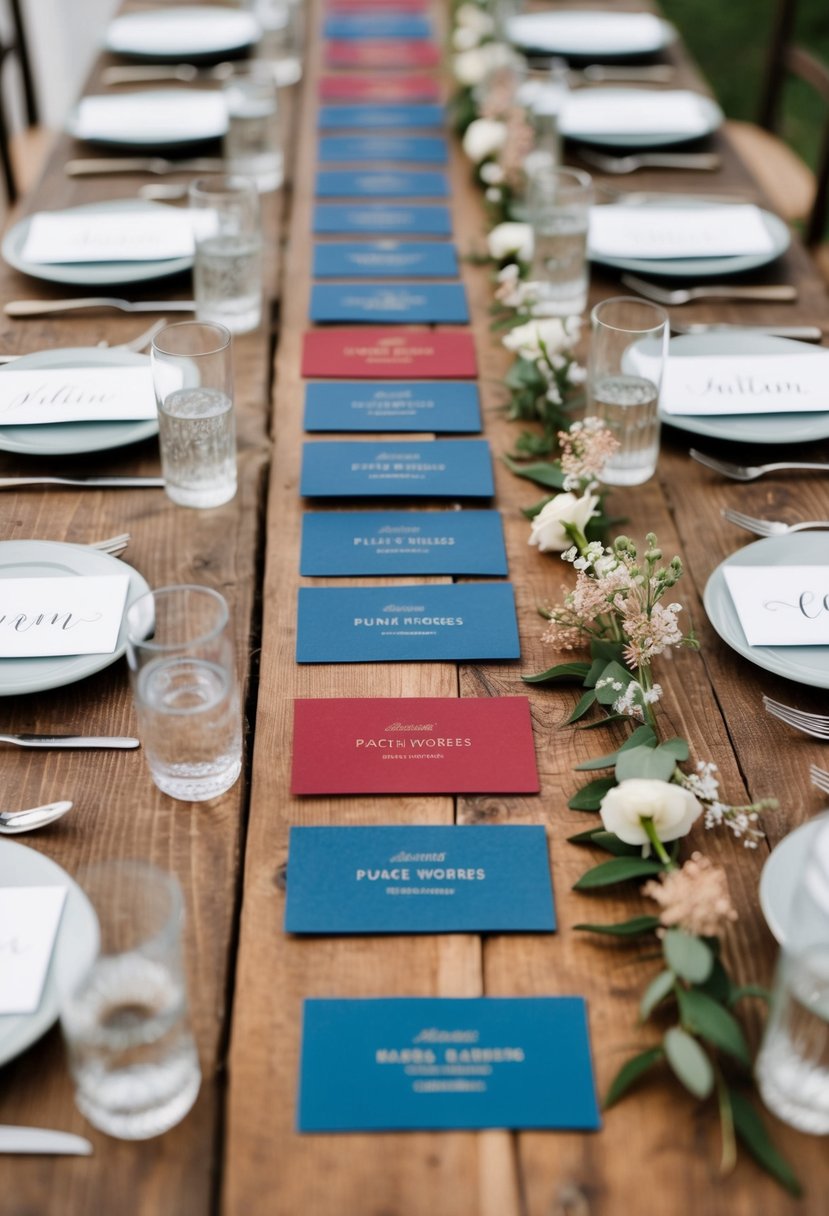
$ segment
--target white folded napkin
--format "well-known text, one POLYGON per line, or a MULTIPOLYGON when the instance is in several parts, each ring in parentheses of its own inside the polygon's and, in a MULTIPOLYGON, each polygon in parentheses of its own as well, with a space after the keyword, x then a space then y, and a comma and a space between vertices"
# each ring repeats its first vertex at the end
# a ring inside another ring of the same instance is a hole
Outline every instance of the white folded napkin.
POLYGON ((658 49, 664 43, 664 27, 657 17, 646 13, 615 13, 608 11, 560 11, 521 14, 511 19, 508 28, 510 40, 520 45, 590 56, 606 53, 626 54, 658 49))
POLYGON ((107 29, 106 44, 111 49, 135 53, 169 55, 178 51, 185 55, 205 54, 218 49, 232 49, 257 40, 260 35, 260 28, 253 14, 216 7, 209 9, 199 5, 188 13, 186 9, 181 9, 153 12, 138 12, 119 17, 112 21, 107 29))
POLYGON ((85 97, 79 102, 72 132, 82 139, 165 144, 172 139, 179 141, 218 138, 227 130, 227 109, 222 94, 205 90, 187 91, 161 90, 111 95, 96 95, 85 97))
POLYGON ((690 138, 704 134, 711 125, 700 95, 684 89, 656 93, 652 91, 632 89, 597 90, 578 90, 568 97, 560 121, 561 132, 574 139, 600 135, 632 136, 670 134, 690 138))

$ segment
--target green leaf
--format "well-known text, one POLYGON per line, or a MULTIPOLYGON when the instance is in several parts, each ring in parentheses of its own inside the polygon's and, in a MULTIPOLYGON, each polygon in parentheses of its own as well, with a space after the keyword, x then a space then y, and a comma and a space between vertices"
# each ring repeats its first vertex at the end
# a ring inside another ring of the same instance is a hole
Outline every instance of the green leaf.
POLYGON ((732 1014, 709 995, 697 989, 679 988, 678 993, 679 1009, 683 1025, 713 1046, 729 1055, 747 1068, 751 1067, 750 1053, 740 1025, 732 1014))
POLYGON ((590 782, 575 793, 568 802, 568 808, 572 810, 580 810, 597 811, 604 796, 616 783, 614 777, 605 777, 590 782))
POLYGON ((602 658, 594 658, 590 666, 585 681, 585 687, 595 687, 596 682, 602 675, 609 660, 602 658))
MULTIPOLYGON (((606 714, 606 716, 587 723, 583 723, 577 728, 583 730, 592 730, 605 725, 618 721, 630 721, 625 714, 606 714)), ((573 720, 571 718, 568 722, 573 720)))
POLYGON ((622 1098, 644 1074, 663 1058, 663 1051, 661 1047, 655 1047, 647 1050, 629 1060, 621 1067, 611 1084, 604 1101, 604 1108, 609 1108, 622 1098))
POLYGON ((586 714, 596 700, 596 695, 594 689, 588 689, 579 700, 570 715, 567 719, 565 724, 572 724, 576 722, 586 714))
POLYGON ((529 508, 521 508, 521 512, 524 517, 530 520, 534 519, 537 516, 547 503, 551 501, 551 496, 546 496, 529 508))
POLYGON ((620 753, 615 768, 617 782, 632 778, 644 778, 669 782, 676 766, 674 758, 659 747, 643 745, 631 748, 620 753))
POLYGON ((707 980, 698 988, 716 1001, 725 1006, 732 1004, 734 988, 719 958, 715 958, 712 970, 707 980))
POLYGON ((605 681, 609 681, 596 689, 597 697, 601 705, 612 705, 623 693, 633 678, 632 674, 615 661, 611 661, 605 668, 597 681, 597 685, 605 681), (613 687, 618 684, 622 687, 613 687))
MULTIPOLYGON (((655 1008, 673 991, 675 983, 675 975, 669 970, 663 970, 650 982, 641 999, 639 1009, 641 1021, 647 1020, 655 1008)), ((659 919, 654 916, 654 920, 658 926, 659 919)))
POLYGON ((623 644, 619 642, 602 639, 594 639, 590 645, 590 655, 594 659, 604 658, 607 662, 614 661, 621 661, 623 652, 623 644))
POLYGON ((628 857, 618 857, 599 864, 586 872, 574 885, 573 889, 582 891, 597 889, 623 882, 646 877, 650 877, 661 872, 663 868, 662 863, 640 858, 628 857))
POLYGON ((649 746, 656 743, 657 737, 652 727, 646 724, 637 727, 625 742, 620 747, 619 752, 621 753, 638 746, 649 746))
POLYGON ((627 844, 619 839, 615 834, 599 829, 589 829, 584 832, 568 838, 568 842, 578 844, 584 844, 599 848, 618 856, 641 856, 641 846, 627 844))
POLYGON ((545 461, 539 461, 523 464, 519 464, 505 455, 502 459, 515 475, 534 482, 540 485, 559 490, 563 489, 564 481, 564 475, 558 465, 545 461))
POLYGON ((795 1197, 802 1196, 802 1186, 790 1165, 774 1146, 759 1116, 753 1106, 743 1094, 730 1088, 728 1092, 733 1112, 734 1125, 737 1136, 757 1163, 779 1182, 782 1187, 795 1197))
MULTIPOLYGON (((632 937, 651 932, 658 926, 660 920, 656 917, 643 915, 618 923, 579 923, 572 927, 577 930, 588 931, 604 935, 623 937, 632 937)), ((672 982, 674 978, 671 973, 667 972, 670 977, 672 982)))
POLYGON ((655 733, 649 725, 640 725, 620 747, 611 753, 585 762, 575 767, 575 771, 590 771, 613 766, 620 754, 640 744, 648 746, 651 740, 656 741, 655 733))
POLYGON ((732 1006, 738 1001, 745 997, 758 997, 768 1004, 771 999, 771 993, 769 989, 760 985, 752 984, 732 987, 728 999, 728 1004, 732 1006))
POLYGON ((667 740, 660 745, 661 750, 665 751, 671 754, 677 762, 682 762, 688 759, 689 753, 689 746, 686 740, 679 737, 674 737, 667 740))
POLYGON ((704 1050, 694 1038, 679 1027, 671 1027, 662 1038, 666 1057, 672 1070, 687 1090, 700 1099, 706 1098, 711 1094, 715 1079, 712 1065, 704 1050))
POLYGON ((560 663, 538 674, 522 677, 523 681, 530 684, 558 681, 583 680, 588 670, 589 665, 583 662, 560 663))
POLYGON ((680 929, 669 929, 663 939, 663 951, 667 964, 677 976, 691 983, 702 984, 708 979, 713 967, 714 957, 709 947, 699 938, 680 929))

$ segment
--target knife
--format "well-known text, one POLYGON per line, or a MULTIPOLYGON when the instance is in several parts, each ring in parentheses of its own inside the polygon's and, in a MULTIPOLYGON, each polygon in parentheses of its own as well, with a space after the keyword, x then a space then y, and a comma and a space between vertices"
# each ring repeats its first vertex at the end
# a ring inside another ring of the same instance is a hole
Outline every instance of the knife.
POLYGON ((41 1128, 0 1125, 0 1153, 41 1154, 91 1155, 94 1148, 90 1141, 80 1136, 65 1132, 41 1128))
POLYGON ((109 297, 83 297, 79 298, 56 300, 26 300, 10 301, 3 306, 5 314, 12 317, 23 317, 36 316, 88 308, 112 308, 127 312, 194 312, 196 307, 193 300, 143 301, 131 301, 109 297))
POLYGON ((671 332, 678 335, 701 334, 716 332, 724 332, 741 331, 819 343, 823 340, 823 332, 819 327, 805 326, 742 325, 736 324, 720 323, 677 324, 671 322, 671 332))
POLYGON ((65 166, 65 173, 71 177, 91 176, 122 173, 137 173, 146 172, 159 175, 180 172, 192 172, 223 173, 227 167, 226 162, 219 158, 203 158, 175 161, 159 157, 144 157, 142 158, 120 158, 76 159, 68 161, 65 166))
POLYGON ((49 476, 34 476, 32 477, 10 477, 0 478, 0 489, 31 486, 50 485, 84 487, 136 488, 141 487, 165 487, 165 478, 144 476, 122 477, 105 476, 81 478, 68 478, 49 476))
POLYGON ((13 734, 0 733, 0 743, 9 743, 25 748, 101 748, 130 749, 139 747, 139 739, 130 737, 107 737, 60 734, 56 735, 23 733, 13 734))

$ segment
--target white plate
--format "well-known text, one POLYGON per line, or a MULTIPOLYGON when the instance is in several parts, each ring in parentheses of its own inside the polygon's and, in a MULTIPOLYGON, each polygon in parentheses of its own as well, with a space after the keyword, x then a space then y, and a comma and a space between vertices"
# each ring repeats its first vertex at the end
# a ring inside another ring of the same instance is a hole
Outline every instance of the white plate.
POLYGON ((762 870, 759 889, 760 905, 769 928, 779 944, 785 945, 789 922, 789 916, 793 897, 815 839, 821 827, 829 821, 829 810, 803 824, 779 842, 769 856, 762 870))
POLYGON ((67 894, 39 1007, 34 1013, 0 1016, 0 1066, 15 1057, 44 1034, 57 1019, 59 1011, 56 977, 58 965, 65 976, 81 975, 98 950, 99 930, 96 914, 83 891, 57 864, 34 849, 2 838, 0 842, 0 887, 31 886, 66 886, 67 894))
POLYGON ((562 135, 582 143, 608 148, 639 149, 666 147, 702 138, 716 131, 724 120, 723 112, 717 103, 704 95, 682 90, 676 90, 688 104, 690 121, 686 127, 671 130, 662 122, 655 122, 653 129, 646 129, 642 126, 627 132, 620 130, 603 130, 601 126, 602 119, 597 113, 594 124, 589 127, 584 122, 579 123, 580 98, 590 98, 591 111, 594 97, 607 102, 608 111, 612 112, 614 107, 644 98, 650 101, 652 114, 658 114, 658 106, 654 105, 654 99, 659 97, 653 91, 629 88, 610 88, 594 91, 576 91, 571 96, 559 122, 562 135))
POLYGON ((160 61, 199 58, 210 58, 240 51, 256 43, 261 35, 259 24, 251 13, 226 7, 208 6, 192 6, 133 12, 113 19, 106 32, 104 48, 114 53, 133 58, 150 58, 160 61))
MULTIPOLYGON (((122 421, 91 421, 30 425, 0 426, 0 450, 36 456, 66 455, 98 451, 127 445, 158 434, 158 419, 122 421)), ((23 356, 11 363, 0 366, 0 375, 7 370, 40 370, 48 368, 63 368, 125 366, 147 366, 150 357, 129 351, 94 347, 47 350, 23 356)))
POLYGON ((148 89, 140 91, 91 96, 84 99, 70 112, 66 124, 67 132, 77 139, 106 146, 130 147, 152 150, 188 146, 219 138, 225 134, 228 122, 226 105, 221 94, 214 90, 148 89))
MULTIPOLYGON (((660 411, 660 417, 664 423, 686 432, 740 443, 781 444, 811 441, 829 437, 829 407, 826 413, 807 412, 774 414, 702 416, 676 415, 660 411)), ((669 350, 673 355, 706 357, 732 355, 783 355, 794 354, 807 356, 821 353, 822 348, 797 341, 754 332, 734 330, 726 332, 679 336, 671 339, 669 350)))
MULTIPOLYGON (((22 273, 44 281, 83 286, 106 286, 149 281, 189 271, 193 264, 193 256, 151 261, 65 263, 37 263, 24 260, 21 256, 29 231, 31 217, 25 217, 8 230, 2 240, 2 256, 7 263, 22 273)), ((125 211, 166 211, 165 205, 144 200, 119 199, 67 209, 74 213, 125 211)))
POLYGON ((723 641, 738 653, 759 667, 796 682, 821 688, 829 688, 829 646, 749 646, 723 574, 724 567, 811 565, 816 566, 829 565, 829 546, 825 534, 802 532, 764 538, 741 548, 724 560, 711 575, 704 591, 704 606, 712 625, 723 641))
MULTIPOLYGON (((771 212, 758 209, 773 245, 769 252, 700 258, 662 259, 642 259, 633 257, 595 256, 587 249, 591 261, 648 278, 666 276, 671 278, 692 280, 738 274, 762 267, 777 259, 788 249, 791 237, 789 229, 785 222, 771 212)), ((692 196, 676 195, 651 204, 644 202, 635 205, 644 208, 649 206, 686 208, 693 207, 716 207, 722 204, 701 202, 692 196)))
POLYGON ((650 14, 584 10, 575 11, 563 10, 520 14, 509 19, 507 29, 509 41, 527 50, 584 59, 632 58, 654 54, 672 43, 678 37, 675 28, 667 22, 650 14))
MULTIPOLYGON (((149 591, 148 584, 139 573, 121 561, 89 546, 37 540, 0 541, 0 578, 129 575, 125 611, 136 600, 149 591)), ((127 621, 123 618, 116 648, 112 653, 69 656, 32 657, 0 660, 0 696, 12 696, 55 688, 70 684, 107 667, 118 660, 126 651, 127 621)))

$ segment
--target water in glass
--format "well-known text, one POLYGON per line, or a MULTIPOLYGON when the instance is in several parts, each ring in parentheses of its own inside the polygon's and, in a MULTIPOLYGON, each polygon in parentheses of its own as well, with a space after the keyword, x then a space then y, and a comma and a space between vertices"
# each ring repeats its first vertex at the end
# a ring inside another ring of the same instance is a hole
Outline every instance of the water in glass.
POLYGON ((242 174, 255 180, 260 191, 265 192, 277 189, 281 186, 284 176, 283 155, 280 143, 280 129, 275 86, 271 85, 271 95, 259 96, 234 86, 232 81, 226 91, 228 102, 228 129, 225 136, 224 154, 234 173, 242 174))
POLYGON ((221 323, 234 334, 254 330, 260 324, 262 305, 262 241, 257 235, 238 235, 221 233, 197 242, 194 269, 194 290, 197 307, 196 314, 200 321, 221 323))
POLYGON ((203 508, 221 505, 234 497, 237 486, 235 424, 231 398, 219 389, 204 387, 185 387, 169 393, 159 403, 159 432, 163 472, 169 497, 180 505, 203 508))
POLYGON ((542 217, 534 216, 534 260, 532 276, 545 306, 545 312, 561 315, 571 315, 583 312, 586 308, 588 287, 588 269, 586 253, 587 239, 587 213, 583 207, 577 207, 570 211, 562 209, 542 217))
POLYGON ((619 374, 599 377, 591 387, 589 413, 602 419, 618 441, 620 447, 604 467, 602 479, 607 485, 636 485, 647 481, 655 472, 659 450, 658 390, 652 381, 640 376, 619 374))
POLYGON ((822 949, 814 949, 799 957, 783 955, 776 984, 772 1009, 762 1048, 757 1061, 757 1077, 761 1095, 766 1105, 789 1124, 805 1132, 824 1135, 829 1133, 829 943, 822 949))

